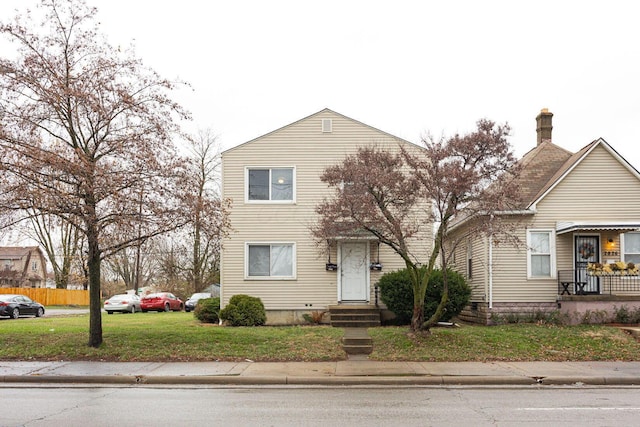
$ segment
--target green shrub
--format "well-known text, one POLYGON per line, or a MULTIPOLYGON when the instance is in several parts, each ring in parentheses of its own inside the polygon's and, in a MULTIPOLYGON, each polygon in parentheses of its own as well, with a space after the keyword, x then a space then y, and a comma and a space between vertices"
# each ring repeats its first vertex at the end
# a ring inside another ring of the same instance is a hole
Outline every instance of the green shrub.
POLYGON ((198 301, 194 310, 194 316, 202 322, 207 323, 218 323, 220 318, 220 297, 215 297, 213 298, 209 298, 201 299, 198 301))
MULTIPOLYGON (((395 314, 397 322, 403 324, 410 323, 413 312, 413 293, 410 275, 408 269, 404 269, 383 275, 378 283, 381 299, 390 311, 395 314)), ((471 294, 471 289, 462 275, 449 269, 447 273, 448 283, 448 301, 445 306, 445 310, 438 321, 449 321, 460 313, 469 302, 471 294)), ((428 319, 434 314, 442 297, 443 279, 441 270, 434 270, 429 280, 425 297, 424 318, 428 319)))
POLYGON ((226 307, 220 311, 220 318, 226 322, 229 326, 257 326, 264 325, 266 321, 266 312, 263 303, 259 298, 240 294, 232 297, 226 307))
POLYGON ((625 305, 623 305, 620 307, 614 306, 615 313, 614 318, 615 323, 629 324, 636 324, 640 323, 640 307, 634 308, 636 309, 631 309, 625 305))
POLYGON ((491 325, 520 324, 526 323, 530 324, 549 325, 564 325, 570 323, 570 318, 566 314, 562 314, 559 310, 548 311, 536 310, 532 312, 493 313, 490 315, 491 325))

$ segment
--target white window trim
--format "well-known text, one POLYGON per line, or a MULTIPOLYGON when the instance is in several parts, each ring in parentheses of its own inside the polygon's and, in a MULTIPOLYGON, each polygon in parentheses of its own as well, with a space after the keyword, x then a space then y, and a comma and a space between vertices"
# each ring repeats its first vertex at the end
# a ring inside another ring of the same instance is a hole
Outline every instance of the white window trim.
POLYGON ((324 118, 323 120, 322 118, 322 132, 325 133, 332 133, 332 119, 328 118, 324 118))
POLYGON ((245 280, 272 281, 297 280, 297 250, 295 242, 287 241, 251 241, 245 242, 244 255, 244 272, 245 280), (292 245, 292 276, 249 276, 249 247, 253 245, 292 245))
POLYGON ((640 234, 640 233, 636 232, 626 232, 624 233, 620 233, 619 237, 620 241, 620 245, 619 252, 620 260, 627 262, 626 257, 627 253, 625 243, 625 238, 626 234, 632 234, 630 233, 636 234, 640 234))
POLYGON ((556 260, 556 237, 555 230, 551 229, 527 229, 526 235, 527 253, 527 279, 556 279, 557 275, 556 260), (532 276, 531 259, 532 252, 531 243, 531 233, 549 233, 550 266, 550 276, 532 276))
POLYGON ((297 183, 296 168, 295 166, 288 165, 286 166, 245 166, 244 184, 245 203, 252 204, 296 204, 297 183), (271 170, 276 169, 292 169, 293 188, 292 189, 292 200, 271 200, 271 187, 269 187, 269 200, 249 200, 249 171, 253 169, 268 169, 270 172, 269 184, 271 184, 271 170))

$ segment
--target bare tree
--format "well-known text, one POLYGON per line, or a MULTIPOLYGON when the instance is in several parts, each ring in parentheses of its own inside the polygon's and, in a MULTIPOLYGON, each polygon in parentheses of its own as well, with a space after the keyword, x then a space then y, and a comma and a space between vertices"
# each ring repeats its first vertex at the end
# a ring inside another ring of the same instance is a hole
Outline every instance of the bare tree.
MULTIPOLYGON (((148 252, 150 240, 141 245, 127 248, 105 259, 106 265, 111 274, 110 278, 117 278, 122 281, 126 289, 133 289, 137 293, 140 288, 145 287, 151 284, 155 277, 156 266, 154 260, 158 258, 157 254, 148 252)), ((153 247, 150 252, 154 252, 153 247)))
POLYGON ((445 141, 423 140, 425 148, 421 150, 408 150, 402 147, 397 154, 374 147, 361 147, 356 154, 348 156, 342 163, 326 168, 321 179, 336 190, 334 196, 318 205, 316 210, 321 218, 312 230, 319 241, 364 232, 372 234, 402 257, 412 278, 414 305, 411 327, 414 331, 427 330, 438 321, 447 302, 448 294, 446 271, 448 256, 455 247, 455 242, 449 240, 448 228, 456 217, 478 216, 475 226, 477 232, 487 231, 488 218, 495 220, 491 212, 504 209, 509 202, 517 200, 517 190, 509 176, 517 172, 515 160, 506 138, 509 132, 508 126, 497 126, 491 121, 479 120, 476 131, 464 136, 457 135, 445 141), (440 256, 444 279, 444 289, 442 298, 434 315, 429 319, 424 320, 424 301, 429 278, 440 256), (420 232, 433 223, 437 225, 433 249, 426 259, 413 249, 420 232))
POLYGON ((189 115, 167 96, 175 85, 146 68, 131 53, 112 48, 100 33, 95 17, 97 11, 82 0, 40 0, 44 15, 40 22, 28 12, 17 16, 14 23, 0 25, 0 31, 18 45, 18 59, 0 59, 0 92, 0 213, 12 215, 14 221, 24 219, 30 209, 57 217, 81 231, 86 240, 90 298, 89 346, 98 347, 103 342, 100 297, 101 261, 106 257, 149 237, 183 225, 186 219, 175 196, 181 166, 172 140, 179 131, 178 123, 189 115), (139 196, 141 188, 145 189, 141 213, 139 196), (139 235, 137 225, 144 223, 144 235, 139 235))
POLYGON ((79 229, 75 227, 70 223, 62 221, 54 215, 44 214, 34 211, 29 212, 30 226, 24 233, 32 238, 43 248, 48 260, 51 264, 53 272, 53 278, 58 289, 67 289, 71 281, 83 273, 73 270, 79 265, 77 261, 79 257, 83 242, 83 236, 79 229))
POLYGON ((218 190, 220 159, 220 148, 212 131, 208 129, 200 131, 196 137, 190 140, 188 163, 189 161, 185 198, 190 217, 189 231, 192 241, 190 266, 186 269, 187 279, 193 286, 193 292, 200 292, 219 277, 219 266, 220 244, 224 231, 228 226, 224 212, 228 207, 221 201, 218 190))
POLYGON ((190 286, 185 277, 185 270, 184 266, 189 264, 188 247, 179 242, 177 243, 171 238, 159 239, 156 245, 156 251, 158 280, 155 284, 162 287, 163 290, 169 291, 182 296, 188 292, 186 288, 190 286))

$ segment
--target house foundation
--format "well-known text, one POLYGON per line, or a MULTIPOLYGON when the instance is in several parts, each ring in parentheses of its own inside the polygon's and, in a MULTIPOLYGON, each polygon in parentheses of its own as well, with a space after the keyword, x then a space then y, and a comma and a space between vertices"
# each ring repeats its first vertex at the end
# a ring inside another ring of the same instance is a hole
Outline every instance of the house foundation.
POLYGON ((569 296, 560 296, 557 304, 560 312, 568 324, 588 324, 611 323, 624 323, 625 313, 631 314, 640 311, 640 296, 608 295, 571 295, 569 296))
POLYGON ((559 296, 557 302, 540 303, 495 303, 491 309, 486 303, 473 303, 465 308, 458 317, 461 321, 485 325, 494 325, 504 323, 514 323, 518 321, 531 321, 548 316, 554 316, 558 322, 569 325, 586 324, 629 323, 624 320, 637 316, 640 311, 640 296, 602 295, 571 295, 567 296, 559 296))
POLYGON ((306 309, 302 310, 266 310, 266 325, 271 326, 298 325, 308 325, 313 323, 320 324, 330 324, 330 318, 328 309, 322 309, 318 308, 317 310, 312 310, 306 309))
POLYGON ((489 308, 488 303, 473 302, 458 315, 458 319, 465 322, 474 323, 485 325, 493 325, 501 323, 515 323, 516 318, 524 320, 538 316, 552 313, 557 310, 557 304, 540 302, 526 303, 518 302, 494 303, 493 307, 489 308))

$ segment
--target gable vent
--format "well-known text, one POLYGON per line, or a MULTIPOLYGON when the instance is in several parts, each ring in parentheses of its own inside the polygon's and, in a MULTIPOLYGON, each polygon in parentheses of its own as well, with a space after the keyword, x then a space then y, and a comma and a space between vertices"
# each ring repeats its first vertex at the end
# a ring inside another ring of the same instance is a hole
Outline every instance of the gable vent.
POLYGON ((322 132, 325 133, 331 133, 332 131, 332 119, 322 119, 322 132))

